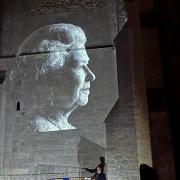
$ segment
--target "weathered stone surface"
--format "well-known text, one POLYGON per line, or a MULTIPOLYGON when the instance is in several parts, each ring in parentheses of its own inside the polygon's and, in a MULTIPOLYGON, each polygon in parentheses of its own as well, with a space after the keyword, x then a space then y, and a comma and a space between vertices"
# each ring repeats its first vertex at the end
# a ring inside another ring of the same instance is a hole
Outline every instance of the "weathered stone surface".
POLYGON ((33 16, 47 14, 59 12, 70 10, 82 9, 83 8, 87 9, 100 8, 105 6, 105 0, 39 0, 35 1, 29 0, 25 0, 24 3, 25 11, 25 15, 28 16, 33 16))
POLYGON ((1 37, 2 41, 1 46, 1 56, 8 56, 15 55, 18 48, 22 42, 30 33, 39 28, 46 25, 61 23, 71 23, 79 26, 83 28, 87 36, 88 40, 87 46, 94 47, 108 45, 112 44, 115 37, 126 21, 126 16, 123 9, 123 5, 122 0, 117 1, 115 0, 110 1, 106 0, 90 1, 85 0, 75 1, 63 0, 59 1, 41 0, 36 1, 34 0, 28 0, 26 1, 22 0, 14 1, 9 0, 5 1, 4 10, 2 32, 1 37), (118 21, 117 16, 120 20, 118 21))

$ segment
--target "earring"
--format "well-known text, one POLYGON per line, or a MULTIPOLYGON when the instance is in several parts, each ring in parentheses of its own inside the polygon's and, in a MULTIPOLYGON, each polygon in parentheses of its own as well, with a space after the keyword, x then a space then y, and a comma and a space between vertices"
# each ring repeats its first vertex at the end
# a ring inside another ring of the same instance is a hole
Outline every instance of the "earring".
POLYGON ((48 98, 50 102, 51 108, 53 106, 54 102, 54 91, 52 87, 50 90, 49 98, 48 98))

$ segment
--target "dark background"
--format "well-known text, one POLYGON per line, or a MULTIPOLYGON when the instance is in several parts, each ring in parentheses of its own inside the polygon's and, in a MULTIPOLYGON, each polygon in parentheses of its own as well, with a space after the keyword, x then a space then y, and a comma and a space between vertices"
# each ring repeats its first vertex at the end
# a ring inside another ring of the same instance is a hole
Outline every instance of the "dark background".
POLYGON ((176 0, 125 0, 126 4, 129 20, 125 28, 129 28, 136 32, 136 34, 142 41, 133 43, 140 48, 143 56, 146 85, 146 90, 149 112, 150 126, 152 149, 153 166, 157 171, 159 178, 164 180, 173 179, 180 179, 180 172, 178 166, 179 161, 180 143, 178 138, 179 132, 179 123, 180 101, 180 44, 179 46, 180 38, 180 2, 176 0))

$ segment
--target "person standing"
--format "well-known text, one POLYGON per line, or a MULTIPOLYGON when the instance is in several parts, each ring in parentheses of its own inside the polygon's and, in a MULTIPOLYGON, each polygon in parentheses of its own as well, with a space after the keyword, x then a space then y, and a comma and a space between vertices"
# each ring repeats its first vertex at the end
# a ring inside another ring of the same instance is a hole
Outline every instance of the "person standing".
POLYGON ((96 180, 106 180, 106 178, 105 173, 103 173, 101 168, 99 165, 97 168, 97 171, 94 178, 90 178, 93 180, 93 179, 96 180))
POLYGON ((100 164, 99 164, 93 169, 85 168, 85 170, 91 173, 96 173, 91 177, 94 178, 95 178, 98 172, 98 169, 100 169, 102 174, 103 172, 104 174, 105 162, 105 158, 102 156, 100 156, 100 164))

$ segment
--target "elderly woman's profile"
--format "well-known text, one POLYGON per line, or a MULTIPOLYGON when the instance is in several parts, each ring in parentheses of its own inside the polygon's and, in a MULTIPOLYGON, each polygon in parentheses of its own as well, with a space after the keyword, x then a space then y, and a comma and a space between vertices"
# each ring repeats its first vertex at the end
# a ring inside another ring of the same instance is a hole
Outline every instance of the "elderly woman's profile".
POLYGON ((68 122, 68 118, 73 111, 79 106, 83 106, 87 104, 90 91, 90 82, 95 80, 95 76, 88 67, 89 58, 85 48, 86 38, 84 31, 77 25, 59 23, 61 24, 56 24, 45 26, 31 33, 23 42, 17 52, 18 61, 15 74, 18 74, 20 85, 20 91, 18 95, 22 105, 22 110, 32 126, 33 126, 35 131, 46 132, 73 129, 77 128, 68 122))

